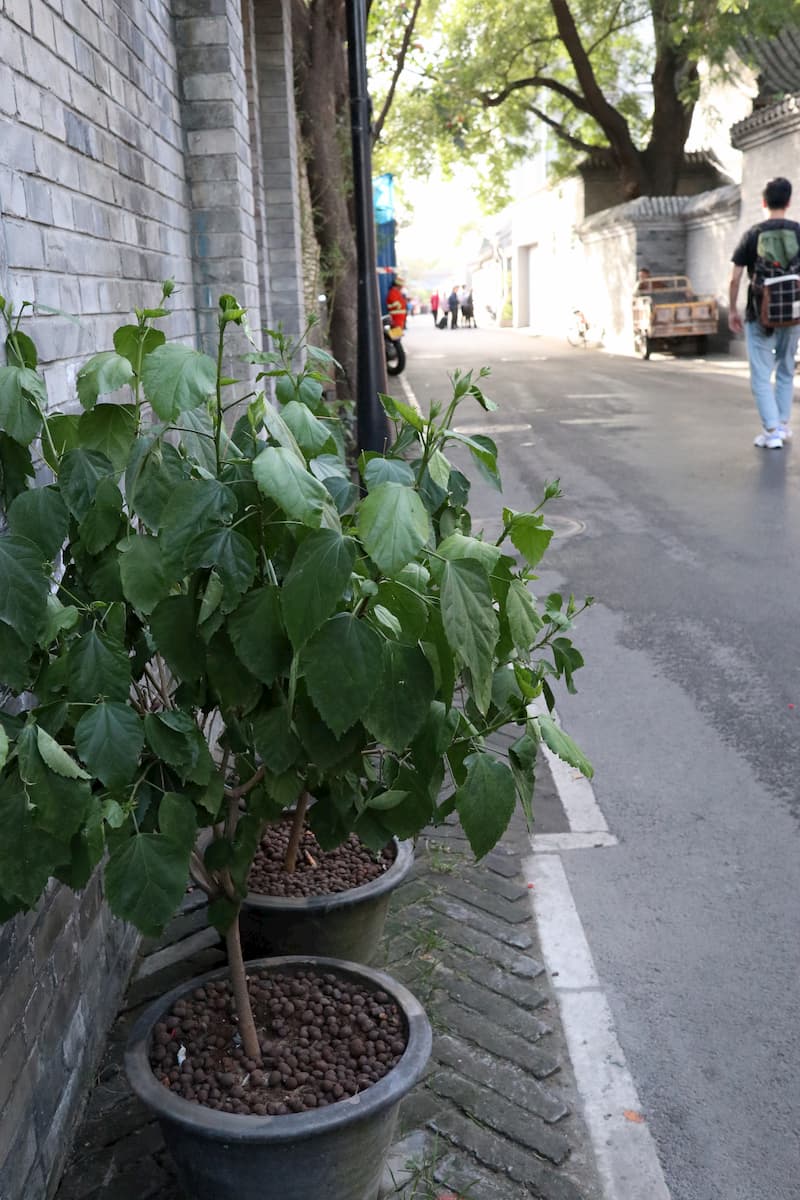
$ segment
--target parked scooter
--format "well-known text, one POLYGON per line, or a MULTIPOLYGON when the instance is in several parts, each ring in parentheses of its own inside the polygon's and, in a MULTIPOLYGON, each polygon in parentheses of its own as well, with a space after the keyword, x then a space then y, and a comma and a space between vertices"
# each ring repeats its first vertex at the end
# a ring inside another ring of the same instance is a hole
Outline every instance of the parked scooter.
POLYGON ((402 343, 403 327, 392 326, 390 315, 383 315, 383 324, 384 343, 387 373, 391 376, 397 376, 403 372, 406 361, 406 354, 402 343))

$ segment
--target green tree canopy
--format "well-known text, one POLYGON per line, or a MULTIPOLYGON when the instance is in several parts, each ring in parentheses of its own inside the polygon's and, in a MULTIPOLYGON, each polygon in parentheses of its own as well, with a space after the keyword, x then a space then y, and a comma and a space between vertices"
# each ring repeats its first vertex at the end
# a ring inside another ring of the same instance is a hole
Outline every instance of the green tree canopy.
POLYGON ((409 46, 405 70, 379 152, 381 165, 398 170, 401 162, 417 174, 426 175, 436 157, 446 165, 465 160, 483 163, 483 188, 501 198, 510 166, 530 155, 548 133, 559 148, 555 168, 567 171, 589 153, 602 149, 609 152, 625 195, 675 194, 700 85, 700 66, 703 61, 718 73, 728 71, 732 48, 744 55, 751 38, 775 36, 797 15, 796 0, 452 0, 426 11, 417 22, 418 38, 409 46))

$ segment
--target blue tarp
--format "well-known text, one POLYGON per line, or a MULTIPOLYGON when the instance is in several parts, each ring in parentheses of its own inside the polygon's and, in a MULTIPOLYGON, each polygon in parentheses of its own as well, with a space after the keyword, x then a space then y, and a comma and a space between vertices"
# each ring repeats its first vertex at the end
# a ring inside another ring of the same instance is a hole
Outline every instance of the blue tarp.
POLYGON ((373 202, 376 226, 376 254, 381 307, 382 311, 386 312, 386 296, 390 286, 392 276, 396 270, 396 256, 395 243, 396 223, 394 219, 393 178, 391 174, 384 174, 373 179, 373 202))

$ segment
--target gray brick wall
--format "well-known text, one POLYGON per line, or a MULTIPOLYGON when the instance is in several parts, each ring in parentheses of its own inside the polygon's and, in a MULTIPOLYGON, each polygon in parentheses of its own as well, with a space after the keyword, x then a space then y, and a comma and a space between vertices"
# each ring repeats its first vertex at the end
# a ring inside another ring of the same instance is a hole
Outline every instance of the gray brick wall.
POLYGON ((7 291, 16 303, 28 300, 75 315, 80 326, 55 315, 37 316, 30 331, 39 345, 51 404, 63 409, 74 405, 74 376, 85 356, 109 346, 112 331, 134 304, 156 300, 161 280, 174 276, 179 286, 170 336, 184 338, 194 334, 189 196, 171 15, 168 1, 78 0, 62 4, 41 0, 6 0, 0 18, 3 69, 0 73, 0 199, 7 291))
POLYGON ((102 1050, 103 1036, 114 1015, 138 942, 134 931, 113 920, 102 902, 99 881, 96 877, 79 898, 54 883, 36 910, 0 927, 0 1181, 0 1200, 42 1200, 52 1192, 70 1144, 73 1125, 102 1050))
MULTIPOLYGON (((165 277, 177 280, 168 336, 205 345, 213 334, 219 292, 232 291, 248 309, 254 331, 271 319, 272 288, 278 286, 285 323, 294 333, 302 326, 300 271, 284 260, 299 252, 296 213, 286 201, 296 189, 297 158, 291 121, 262 137, 264 110, 259 73, 262 20, 272 40, 267 93, 287 112, 291 103, 291 56, 284 0, 68 0, 0 0, 0 292, 17 303, 35 301, 37 314, 26 327, 38 344, 51 409, 75 409, 75 375, 87 356, 111 346, 113 331, 137 305, 156 302, 165 277), (270 237, 275 239, 276 280, 271 279, 270 237)), ((44 1200, 53 1193, 74 1122, 131 960, 135 935, 111 921, 95 881, 79 898, 54 885, 37 912, 0 927, 0 1200, 44 1200)))

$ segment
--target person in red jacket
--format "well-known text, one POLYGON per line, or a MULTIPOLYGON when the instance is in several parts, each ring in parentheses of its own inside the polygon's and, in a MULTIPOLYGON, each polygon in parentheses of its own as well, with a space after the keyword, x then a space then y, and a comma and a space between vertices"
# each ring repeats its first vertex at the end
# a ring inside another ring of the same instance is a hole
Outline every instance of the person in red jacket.
POLYGON ((438 291, 432 293, 430 299, 430 308, 433 316, 434 324, 438 325, 438 315, 440 300, 438 292, 438 291))
POLYGON ((386 298, 387 310, 391 319, 392 329, 404 330, 407 316, 407 302, 401 288, 405 281, 399 277, 394 276, 386 298))

